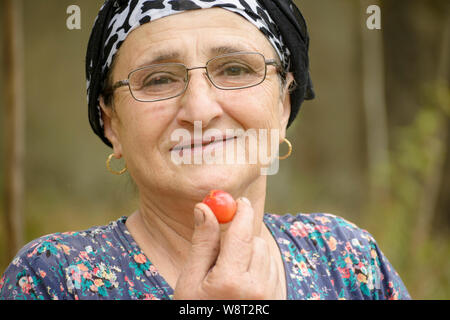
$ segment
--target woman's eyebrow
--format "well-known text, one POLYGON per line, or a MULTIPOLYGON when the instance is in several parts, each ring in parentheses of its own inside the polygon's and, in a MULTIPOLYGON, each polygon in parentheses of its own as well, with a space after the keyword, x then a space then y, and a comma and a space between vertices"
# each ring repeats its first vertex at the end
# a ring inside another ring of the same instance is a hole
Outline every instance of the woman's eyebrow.
MULTIPOLYGON (((151 55, 153 57, 147 60, 135 67, 137 69, 154 64, 168 61, 172 61, 180 58, 181 54, 177 51, 158 51, 151 55)), ((251 49, 244 47, 240 46, 228 45, 223 46, 219 46, 209 49, 209 52, 212 56, 215 55, 227 54, 232 53, 248 51, 252 51, 251 49)))
POLYGON ((211 54, 217 54, 217 55, 233 53, 239 52, 250 51, 254 51, 252 50, 244 47, 231 45, 227 45, 225 46, 220 46, 211 48, 210 51, 211 54))
POLYGON ((166 61, 178 59, 180 57, 180 53, 175 51, 159 51, 161 52, 157 52, 152 55, 153 57, 148 60, 146 60, 142 63, 140 63, 137 67, 136 65, 136 69, 140 68, 154 64, 160 63, 166 61))

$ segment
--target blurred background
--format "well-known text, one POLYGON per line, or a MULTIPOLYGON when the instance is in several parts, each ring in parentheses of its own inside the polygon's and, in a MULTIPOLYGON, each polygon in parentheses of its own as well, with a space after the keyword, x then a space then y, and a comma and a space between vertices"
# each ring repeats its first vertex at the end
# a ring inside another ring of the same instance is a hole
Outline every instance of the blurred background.
MULTIPOLYGON (((281 162, 279 174, 269 177, 269 183, 266 211, 274 213, 329 212, 346 218, 372 234, 385 254, 401 276, 414 299, 450 299, 450 88, 450 3, 446 0, 303 0, 296 1, 307 21, 311 40, 310 47, 311 73, 317 96, 315 100, 305 102, 296 120, 286 133, 294 148, 292 156, 281 162), (366 9, 375 3, 381 8, 381 29, 369 29, 366 22, 375 16, 366 9)), ((1 31, 0 38, 0 127, 0 213, 0 274, 4 271, 18 249, 27 242, 48 233, 85 229, 95 225, 103 225, 135 210, 137 203, 135 188, 129 176, 112 176, 104 166, 110 151, 92 131, 88 123, 84 66, 88 37, 102 0, 23 0, 20 28, 13 28, 9 22, 6 0, 0 0, 1 31), (23 71, 20 97, 23 105, 23 160, 11 158, 10 143, 20 145, 11 133, 11 115, 7 107, 12 78, 5 76, 12 65, 8 52, 11 43, 7 32, 13 32, 13 40, 23 36, 23 46, 15 56, 17 69, 23 71), (12 193, 9 184, 14 167, 23 163, 23 191, 14 218, 10 219, 12 193), (80 7, 80 29, 69 29, 66 22, 72 15, 66 11, 71 4, 80 7)))

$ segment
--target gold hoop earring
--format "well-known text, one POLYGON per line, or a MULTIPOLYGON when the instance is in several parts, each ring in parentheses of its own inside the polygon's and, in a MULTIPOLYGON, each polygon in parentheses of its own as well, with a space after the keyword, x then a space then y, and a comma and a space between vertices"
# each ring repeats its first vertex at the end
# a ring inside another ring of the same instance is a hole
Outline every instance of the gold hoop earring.
POLYGON ((284 141, 285 142, 287 143, 289 149, 287 154, 281 157, 278 156, 278 158, 279 160, 283 160, 287 158, 291 155, 292 151, 292 145, 289 141, 289 140, 285 138, 284 141))
POLYGON ((110 165, 110 163, 114 155, 115 154, 110 154, 106 162, 106 166, 109 172, 116 175, 121 175, 127 171, 127 167, 125 163, 125 167, 122 170, 118 171, 113 170, 110 165))

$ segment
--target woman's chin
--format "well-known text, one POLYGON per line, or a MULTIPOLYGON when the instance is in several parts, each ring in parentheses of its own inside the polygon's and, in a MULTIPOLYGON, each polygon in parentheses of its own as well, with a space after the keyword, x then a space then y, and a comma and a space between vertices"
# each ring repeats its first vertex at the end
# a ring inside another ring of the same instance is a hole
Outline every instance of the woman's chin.
POLYGON ((254 171, 257 172, 256 166, 242 165, 192 165, 186 167, 183 173, 182 173, 185 179, 189 180, 189 184, 193 186, 198 190, 206 193, 213 189, 220 189, 232 193, 237 192, 244 185, 248 185, 252 179, 255 179, 254 171))

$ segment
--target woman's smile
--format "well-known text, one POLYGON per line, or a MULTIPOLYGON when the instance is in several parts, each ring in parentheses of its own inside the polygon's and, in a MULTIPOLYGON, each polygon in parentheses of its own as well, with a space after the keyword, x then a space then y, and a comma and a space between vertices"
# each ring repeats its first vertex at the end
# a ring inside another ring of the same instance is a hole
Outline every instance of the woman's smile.
POLYGON ((177 152, 180 157, 186 152, 190 152, 192 154, 205 153, 209 153, 214 150, 222 149, 230 143, 234 143, 238 137, 234 135, 230 136, 226 136, 220 137, 212 136, 211 138, 198 140, 193 139, 190 141, 180 143, 169 150, 172 152, 177 152))

